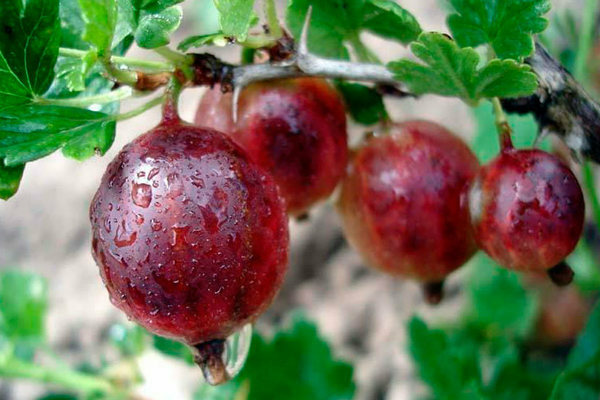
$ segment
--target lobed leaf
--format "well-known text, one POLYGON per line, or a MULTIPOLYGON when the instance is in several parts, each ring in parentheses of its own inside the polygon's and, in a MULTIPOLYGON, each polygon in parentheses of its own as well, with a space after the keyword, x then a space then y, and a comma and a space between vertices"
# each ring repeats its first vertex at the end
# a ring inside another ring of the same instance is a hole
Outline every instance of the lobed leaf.
POLYGON ((456 43, 442 34, 436 33, 424 33, 411 46, 411 51, 423 62, 421 63, 406 59, 390 63, 388 67, 395 74, 397 79, 405 83, 413 93, 418 94, 430 93, 445 96, 458 97, 470 104, 476 104, 481 98, 494 97, 508 98, 513 97, 520 97, 532 94, 537 89, 537 79, 529 66, 510 60, 493 60, 483 67, 479 67, 480 58, 477 52, 471 48, 459 48, 456 43))
POLYGON ((395 2, 391 0, 367 0, 365 4, 362 25, 363 28, 379 36, 390 39, 396 40, 404 44, 407 44, 417 39, 422 30, 416 18, 410 13, 395 2))
POLYGON ((532 54, 534 49, 534 43, 532 35, 543 32, 549 23, 544 16, 550 9, 550 0, 449 0, 456 12, 448 17, 448 24, 454 38, 461 47, 473 47, 484 44, 490 44, 498 57, 503 58, 521 59, 532 54))
POLYGON ((113 37, 117 21, 117 4, 115 0, 78 0, 82 11, 83 18, 86 24, 83 39, 97 48, 101 56, 110 53, 112 46, 113 37))
POLYGON ((135 34, 135 41, 141 47, 151 49, 167 45, 170 41, 170 36, 180 25, 183 15, 182 10, 180 6, 173 6, 156 13, 150 12, 144 12, 140 18, 135 34))

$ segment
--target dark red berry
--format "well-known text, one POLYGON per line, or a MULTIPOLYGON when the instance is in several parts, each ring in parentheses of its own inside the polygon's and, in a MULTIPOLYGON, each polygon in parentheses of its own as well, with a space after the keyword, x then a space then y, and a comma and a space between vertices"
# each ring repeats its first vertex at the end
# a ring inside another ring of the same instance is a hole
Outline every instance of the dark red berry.
POLYGON ((526 150, 518 150, 511 147, 503 150, 499 156, 483 167, 471 191, 470 201, 473 221, 478 243, 499 264, 508 268, 521 271, 549 270, 563 284, 572 277, 571 271, 562 261, 575 247, 581 235, 584 221, 584 200, 582 191, 574 175, 569 168, 553 155, 536 149, 526 150))
POLYGON ((323 79, 303 78, 297 79, 270 81, 252 84, 241 92, 238 109, 238 122, 234 124, 232 116, 232 94, 222 94, 218 87, 208 91, 202 99, 194 121, 199 125, 211 127, 228 133, 249 153, 252 158, 272 174, 287 204, 288 213, 295 215, 303 215, 310 206, 330 195, 344 174, 347 158, 347 138, 345 108, 337 92, 323 79))
POLYGON ((93 236, 93 253, 113 303, 131 318, 152 332, 192 345, 224 339, 245 324, 251 322, 271 303, 281 284, 286 268, 288 249, 288 227, 283 202, 272 179, 224 134, 213 130, 184 125, 176 121, 162 124, 128 144, 109 165, 91 205, 90 213, 93 236))
POLYGON ((469 187, 478 170, 478 161, 464 142, 442 127, 431 122, 416 121, 394 125, 388 135, 370 138, 354 153, 347 176, 344 181, 338 206, 347 238, 362 254, 369 264, 393 275, 408 277, 424 282, 428 299, 434 303, 441 299, 441 282, 450 273, 462 265, 474 254, 476 247, 471 228, 467 197, 469 187))

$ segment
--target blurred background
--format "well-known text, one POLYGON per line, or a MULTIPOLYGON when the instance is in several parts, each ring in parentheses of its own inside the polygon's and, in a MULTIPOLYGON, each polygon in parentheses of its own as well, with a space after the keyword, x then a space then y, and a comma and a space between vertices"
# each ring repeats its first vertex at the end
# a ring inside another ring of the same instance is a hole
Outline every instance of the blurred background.
MULTIPOLYGON (((424 304, 419 286, 412 282, 396 280, 367 268, 343 238, 337 216, 329 202, 314 209, 306 222, 291 221, 292 247, 289 272, 283 289, 273 305, 255 326, 258 331, 267 333, 287 318, 291 310, 301 310, 307 318, 315 322, 322 337, 330 343, 334 356, 354 365, 355 399, 409 400, 423 397, 429 391, 419 378, 407 346, 407 322, 415 313, 427 321, 452 325, 462 313, 472 292, 465 289, 466 279, 471 279, 475 264, 485 263, 480 257, 451 277, 447 283, 445 300, 437 308, 424 304)), ((97 365, 119 357, 118 351, 112 343, 121 326, 130 326, 123 314, 111 305, 90 252, 89 204, 107 164, 125 144, 157 124, 160 118, 160 110, 156 108, 139 117, 118 124, 116 142, 106 156, 79 163, 56 154, 28 165, 19 192, 10 201, 0 203, 0 269, 24 269, 48 278, 48 300, 46 331, 49 347, 72 365, 97 365)), ((495 133, 477 138, 478 133, 494 129, 491 108, 484 106, 474 111, 461 102, 425 95, 422 99, 386 99, 387 108, 393 120, 426 119, 440 123, 470 142, 477 141, 479 154, 491 153, 486 141, 495 141, 495 133)), ((202 382, 199 369, 164 355, 153 349, 146 349, 138 360, 143 382, 137 392, 141 398, 152 400, 190 400, 202 382)), ((210 0, 193 0, 184 3, 184 21, 174 40, 174 44, 192 34, 212 33, 218 29, 217 16, 210 0)), ((445 2, 433 0, 401 0, 401 4, 417 16, 425 30, 445 31, 445 2)), ((0 400, 34 400, 46 392, 43 386, 23 381, 5 381, 0 378, 0 400)), ((401 45, 366 35, 364 39, 386 63, 408 53, 401 45)), ((191 89, 184 92, 180 104, 181 117, 191 122, 203 89, 191 89)), ((530 118, 515 119, 524 143, 533 139, 535 125, 530 118)), ((239 63, 239 49, 232 47, 209 49, 227 61, 239 63)), ((566 9, 579 10, 581 2, 576 0, 553 1, 553 17, 566 9)), ((351 124, 351 142, 356 143, 367 129, 351 124)), ((129 54, 135 57, 148 57, 149 52, 133 48, 129 54)), ((283 1, 279 13, 284 16, 283 1)))

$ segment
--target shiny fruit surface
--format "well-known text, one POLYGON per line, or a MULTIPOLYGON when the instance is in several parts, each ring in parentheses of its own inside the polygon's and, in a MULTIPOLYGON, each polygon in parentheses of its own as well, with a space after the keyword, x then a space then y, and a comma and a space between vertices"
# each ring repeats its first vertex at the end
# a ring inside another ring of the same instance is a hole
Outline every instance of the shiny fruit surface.
POLYGON ((330 195, 344 174, 348 156, 345 108, 337 92, 324 79, 310 78, 299 78, 255 83, 243 89, 240 96, 238 107, 237 124, 232 121, 232 95, 222 93, 218 87, 206 92, 200 103, 195 119, 196 125, 211 127, 230 134, 238 144, 246 150, 254 160, 272 174, 287 204, 288 212, 293 215, 300 215, 306 212, 310 206, 330 195))
POLYGON ((521 271, 547 270, 562 262, 574 249, 582 233, 585 211, 583 194, 577 179, 569 168, 553 155, 537 149, 521 150, 509 148, 502 151, 499 156, 483 167, 471 191, 470 200, 473 221, 478 243, 494 260, 504 267, 521 271))
POLYGON ((369 264, 391 274, 413 278, 425 282, 440 282, 451 272, 459 267, 474 254, 476 247, 471 226, 467 200, 469 187, 478 170, 478 161, 464 142, 439 125, 423 121, 413 121, 394 125, 388 134, 367 139, 353 156, 348 174, 343 183, 338 208, 341 214, 346 237, 360 252, 369 264))
POLYGON ((93 237, 93 254, 113 303, 132 319, 154 333, 179 340, 191 345, 215 339, 223 339, 257 317, 271 303, 281 284, 286 270, 288 247, 288 227, 283 202, 272 179, 257 165, 227 136, 219 132, 171 121, 162 124, 128 144, 108 166, 90 209, 93 237))

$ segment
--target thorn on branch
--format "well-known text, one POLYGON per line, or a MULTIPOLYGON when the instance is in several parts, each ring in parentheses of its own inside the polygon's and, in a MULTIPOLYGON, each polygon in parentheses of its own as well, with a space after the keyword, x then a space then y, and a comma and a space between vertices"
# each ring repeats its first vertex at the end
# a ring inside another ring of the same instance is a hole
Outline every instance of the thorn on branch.
POLYGON ((537 92, 532 96, 515 99, 506 99, 502 101, 503 108, 508 112, 521 114, 532 113, 538 122, 539 126, 539 135, 555 134, 561 138, 571 150, 575 158, 587 157, 600 164, 600 107, 564 67, 546 51, 540 43, 536 43, 535 53, 529 58, 524 61, 530 65, 538 77, 539 85, 537 92))

